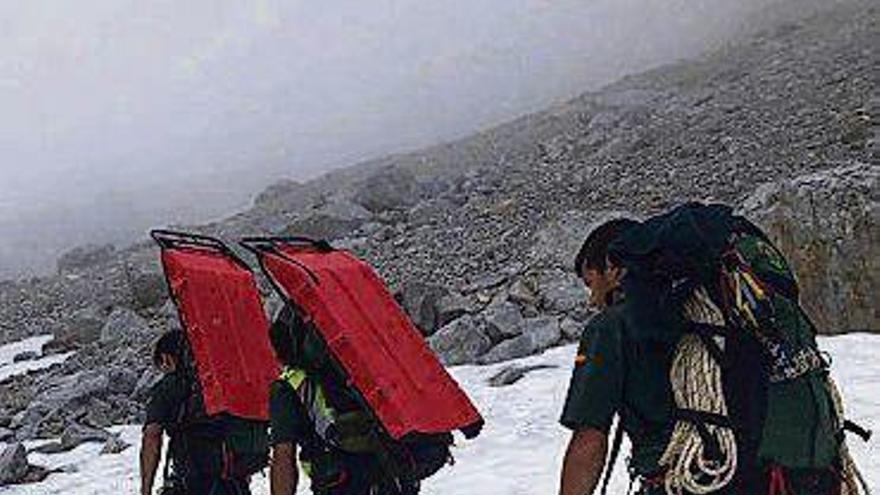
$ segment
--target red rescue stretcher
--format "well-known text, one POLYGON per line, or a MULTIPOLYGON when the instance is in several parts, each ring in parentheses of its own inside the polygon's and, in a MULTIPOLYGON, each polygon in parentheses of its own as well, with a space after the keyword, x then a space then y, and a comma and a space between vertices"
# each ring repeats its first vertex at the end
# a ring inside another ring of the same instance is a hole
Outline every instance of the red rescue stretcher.
POLYGON ((171 295, 177 306, 181 321, 190 345, 203 395, 207 415, 224 413, 251 420, 268 421, 269 387, 280 374, 268 337, 269 322, 264 311, 253 273, 247 265, 219 240, 204 236, 159 230, 150 233, 161 248, 161 259, 171 295))
POLYGON ((468 439, 478 435, 483 424, 481 415, 427 345, 423 337, 392 296, 383 282, 369 266, 347 251, 333 249, 327 242, 300 238, 250 238, 242 241, 242 245, 256 254, 262 268, 282 297, 299 309, 315 326, 335 359, 391 437, 399 441, 410 435, 434 434, 461 430, 468 439))

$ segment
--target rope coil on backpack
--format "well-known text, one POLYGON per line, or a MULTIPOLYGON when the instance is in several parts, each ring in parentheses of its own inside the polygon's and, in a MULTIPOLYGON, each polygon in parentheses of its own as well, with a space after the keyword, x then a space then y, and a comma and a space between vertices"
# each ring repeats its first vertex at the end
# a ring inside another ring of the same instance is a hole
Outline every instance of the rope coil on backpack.
MULTIPOLYGON (((737 470, 737 446, 734 433, 731 428, 715 424, 696 425, 693 421, 677 420, 670 441, 659 462, 661 466, 666 468, 665 483, 666 492, 671 495, 693 494, 704 495, 717 491, 730 483, 737 470), (714 444, 711 449, 706 440, 714 444)), ((689 333, 684 336, 678 345, 670 373, 671 384, 676 405, 679 409, 725 417, 728 413, 723 391, 721 367, 699 336, 689 333)), ((696 290, 684 306, 684 315, 689 322, 724 325, 723 314, 710 299, 703 287, 696 290)))
MULTIPOLYGON (((841 480, 841 490, 840 495, 871 495, 871 491, 868 487, 866 481, 857 466, 846 444, 845 439, 842 439, 840 446, 841 480)), ((835 411, 838 418, 844 418, 845 414, 842 395, 838 386, 834 380, 829 376, 827 380, 831 394, 835 411)))

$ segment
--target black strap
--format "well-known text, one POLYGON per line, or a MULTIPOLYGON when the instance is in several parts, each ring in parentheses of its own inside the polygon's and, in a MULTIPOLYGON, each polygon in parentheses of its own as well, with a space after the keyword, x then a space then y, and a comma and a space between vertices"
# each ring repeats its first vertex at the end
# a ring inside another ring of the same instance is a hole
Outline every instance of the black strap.
POLYGON ((732 429, 732 423, 728 417, 718 414, 709 412, 686 409, 677 409, 674 414, 677 420, 684 421, 693 424, 701 438, 708 458, 713 459, 721 458, 721 448, 715 436, 710 434, 706 425, 712 425, 732 429))
POLYGON ((601 494, 606 495, 613 471, 622 446, 623 433, 622 418, 618 417, 618 422, 616 426, 612 442, 612 447, 604 475, 604 479, 602 485, 601 494))
POLYGON ((845 420, 842 429, 845 432, 849 432, 854 434, 861 438, 864 442, 868 442, 871 438, 873 434, 873 432, 855 423, 850 420, 845 420))
POLYGON ((709 424, 721 427, 733 429, 733 425, 730 419, 726 416, 720 414, 689 409, 677 409, 674 413, 675 418, 678 420, 688 422, 696 425, 703 424, 709 424))
POLYGON ((703 323, 691 322, 688 326, 688 331, 698 336, 715 362, 724 370, 727 366, 726 360, 724 358, 724 352, 714 339, 715 335, 723 337, 727 335, 727 327, 703 323))

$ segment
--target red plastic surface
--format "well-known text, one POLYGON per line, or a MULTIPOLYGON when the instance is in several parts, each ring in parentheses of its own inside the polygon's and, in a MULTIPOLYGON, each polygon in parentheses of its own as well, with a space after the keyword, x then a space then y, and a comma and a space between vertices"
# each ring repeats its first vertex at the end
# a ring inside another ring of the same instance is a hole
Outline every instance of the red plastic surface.
POLYGON ((278 246, 284 256, 270 253, 263 254, 264 267, 287 297, 301 307, 316 325, 337 361, 344 367, 356 389, 360 392, 392 437, 398 439, 412 433, 440 433, 464 428, 482 421, 480 414, 435 356, 413 324, 391 295, 383 282, 370 267, 347 252, 339 251, 324 253, 287 246, 278 246), (303 266, 317 278, 317 284, 303 266), (285 255, 295 261, 284 260, 285 255))
POLYGON ((224 254, 209 249, 178 247, 162 250, 162 260, 168 282, 177 305, 194 357, 208 414, 227 413, 244 418, 268 421, 269 386, 280 374, 268 337, 269 324, 262 305, 253 274, 224 254))

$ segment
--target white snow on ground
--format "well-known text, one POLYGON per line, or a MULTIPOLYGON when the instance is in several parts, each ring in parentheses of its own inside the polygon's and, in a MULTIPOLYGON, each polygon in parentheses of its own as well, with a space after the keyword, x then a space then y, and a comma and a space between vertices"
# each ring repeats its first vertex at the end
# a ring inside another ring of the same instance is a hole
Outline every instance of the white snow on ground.
POLYGON ((39 355, 42 355, 42 346, 53 339, 53 335, 42 335, 33 337, 17 342, 0 346, 0 381, 12 376, 22 374, 32 370, 43 369, 62 362, 68 358, 72 353, 67 353, 48 356, 16 363, 13 362, 13 358, 17 355, 24 352, 35 352, 39 355))
MULTIPOLYGON (((517 361, 517 364, 553 364, 558 368, 536 370, 511 387, 489 388, 485 381, 505 365, 455 367, 452 373, 476 403, 486 418, 487 425, 482 435, 475 441, 461 441, 455 451, 457 462, 426 482, 422 493, 433 495, 477 494, 482 495, 548 495, 556 492, 562 455, 569 435, 557 422, 567 385, 575 348, 568 346, 517 361)), ((52 467, 75 466, 76 472, 55 474, 40 484, 0 489, 1 495, 29 495, 61 493, 80 495, 114 495, 137 492, 139 426, 126 426, 115 429, 133 446, 119 455, 99 456, 100 444, 84 445, 69 453, 54 455, 32 455, 30 461, 52 467)), ((860 334, 820 339, 820 345, 834 357, 832 370, 847 399, 850 418, 870 428, 880 428, 880 361, 876 357, 880 348, 880 336, 860 334)), ((851 436, 849 443, 871 487, 880 491, 880 459, 876 439, 868 445, 851 436)), ((615 470, 610 493, 625 494, 628 483, 626 473, 621 463, 615 470)), ((266 477, 256 476, 252 493, 259 495, 268 493, 266 477)), ((299 493, 308 493, 306 486, 301 486, 299 493)))

